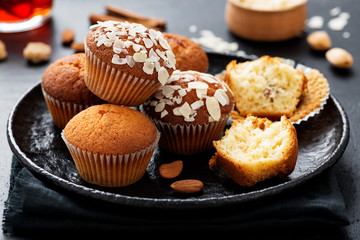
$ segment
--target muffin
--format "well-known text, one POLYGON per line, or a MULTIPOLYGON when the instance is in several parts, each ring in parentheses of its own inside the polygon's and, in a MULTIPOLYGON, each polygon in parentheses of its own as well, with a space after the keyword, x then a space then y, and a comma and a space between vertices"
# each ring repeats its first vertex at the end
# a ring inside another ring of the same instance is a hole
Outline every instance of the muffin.
POLYGON ((252 186, 259 182, 272 178, 286 176, 292 173, 296 164, 298 153, 298 145, 297 134, 295 128, 285 116, 281 117, 280 121, 273 122, 265 118, 258 118, 253 116, 249 116, 241 121, 234 121, 231 127, 225 132, 225 136, 220 141, 214 141, 214 145, 216 152, 209 162, 210 169, 218 172, 220 168, 232 179, 241 186, 252 186))
POLYGON ((49 65, 42 76, 42 82, 41 84, 43 95, 55 125, 61 129, 63 129, 67 123, 74 115, 90 106, 105 102, 92 93, 87 87, 84 82, 85 55, 81 53, 67 56, 61 58, 49 65))
POLYGON ((202 48, 201 46, 190 39, 184 36, 179 35, 171 33, 163 33, 165 38, 168 42, 172 50, 175 55, 176 61, 176 69, 182 71, 192 70, 201 72, 205 72, 208 70, 209 62, 206 52, 202 48))
POLYGON ((73 117, 68 123, 63 131, 62 136, 73 158, 80 175, 86 181, 98 185, 108 187, 120 187, 132 184, 142 178, 146 171, 148 164, 157 145, 160 135, 153 123, 141 113, 131 108, 112 104, 104 104, 90 107, 73 117))
POLYGON ((91 27, 92 30, 87 34, 85 41, 86 67, 86 74, 85 83, 93 93, 110 103, 129 106, 137 106, 146 101, 160 86, 164 85, 175 69, 176 60, 170 46, 163 36, 161 32, 147 28, 140 24, 124 22, 107 21, 105 22, 99 22, 91 27))
POLYGON ((180 154, 193 154, 201 152, 212 147, 212 141, 219 139, 223 131, 227 121, 234 107, 234 100, 231 92, 225 83, 216 78, 211 75, 194 71, 180 71, 176 70, 168 81, 166 85, 161 87, 153 96, 140 107, 140 110, 153 120, 162 135, 158 145, 169 152, 180 154))
POLYGON ((268 56, 264 56, 255 60, 237 64, 234 60, 227 65, 224 80, 229 86, 233 93, 236 104, 236 108, 240 116, 246 116, 249 114, 260 117, 266 117, 275 120, 279 120, 281 116, 291 117, 294 113, 304 91, 306 87, 307 79, 301 70, 295 69, 288 64, 284 63, 277 59, 268 56))

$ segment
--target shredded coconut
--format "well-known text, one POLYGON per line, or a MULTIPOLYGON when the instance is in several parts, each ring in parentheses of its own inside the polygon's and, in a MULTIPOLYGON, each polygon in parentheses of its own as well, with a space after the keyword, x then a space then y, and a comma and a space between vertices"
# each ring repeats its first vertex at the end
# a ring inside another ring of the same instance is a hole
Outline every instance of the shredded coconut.
POLYGON ((312 29, 319 29, 323 27, 324 21, 323 17, 321 16, 312 16, 307 22, 307 26, 312 29))
POLYGON ((221 38, 216 36, 212 31, 208 30, 201 30, 200 33, 200 38, 193 38, 192 40, 197 43, 205 47, 213 50, 220 53, 232 51, 237 51, 239 46, 238 47, 238 43, 234 42, 229 43, 225 41, 221 38))

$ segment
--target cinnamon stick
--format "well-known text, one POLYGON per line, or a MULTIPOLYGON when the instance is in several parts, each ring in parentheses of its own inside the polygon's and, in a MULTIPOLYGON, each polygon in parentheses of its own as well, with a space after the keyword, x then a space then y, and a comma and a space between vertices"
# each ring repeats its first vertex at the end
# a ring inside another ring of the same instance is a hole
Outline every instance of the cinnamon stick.
POLYGON ((89 18, 91 23, 91 24, 95 24, 99 21, 107 21, 109 20, 114 21, 118 21, 122 22, 125 21, 137 23, 141 24, 149 28, 150 28, 161 31, 164 29, 158 27, 157 23, 152 21, 151 19, 149 20, 137 20, 120 17, 111 16, 111 15, 102 14, 98 14, 92 13, 89 18))
POLYGON ((154 26, 155 27, 162 29, 165 29, 166 24, 165 20, 159 18, 149 17, 132 12, 124 9, 109 5, 106 5, 105 7, 108 14, 108 15, 116 17, 120 17, 124 18, 129 19, 129 21, 134 21, 146 22, 154 26))

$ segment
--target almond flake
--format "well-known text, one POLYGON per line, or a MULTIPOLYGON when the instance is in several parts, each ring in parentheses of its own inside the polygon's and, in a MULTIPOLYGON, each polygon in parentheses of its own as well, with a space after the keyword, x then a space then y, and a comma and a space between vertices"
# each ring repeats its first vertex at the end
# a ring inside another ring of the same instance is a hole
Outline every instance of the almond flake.
POLYGON ((140 51, 142 46, 138 44, 133 44, 132 46, 134 51, 137 52, 139 52, 140 51))
POLYGON ((215 121, 219 121, 221 116, 221 111, 219 103, 216 99, 215 97, 208 97, 206 100, 206 107, 210 115, 215 121))
POLYGON ((134 43, 132 42, 127 40, 127 41, 124 42, 125 47, 128 48, 134 43))
POLYGON ((136 24, 136 25, 134 29, 135 32, 138 33, 142 33, 146 31, 148 29, 146 27, 141 24, 136 24))
POLYGON ((145 62, 145 61, 147 57, 146 53, 140 52, 138 52, 134 54, 133 57, 134 61, 137 62, 145 62))
POLYGON ((135 62, 132 56, 128 55, 126 56, 127 62, 127 64, 132 68, 135 64, 135 62))
POLYGON ((196 89, 196 93, 198 98, 200 99, 204 98, 207 94, 207 89, 196 89))
POLYGON ((159 56, 164 60, 167 60, 165 53, 161 51, 158 49, 156 49, 156 52, 158 55, 159 56))
POLYGON ((190 106, 186 101, 179 109, 179 113, 180 112, 182 116, 184 116, 185 119, 189 119, 190 117, 191 112, 192 114, 192 110, 190 106))
POLYGON ((163 37, 159 37, 159 42, 162 47, 166 50, 172 49, 171 48, 169 44, 168 45, 167 39, 166 41, 163 37))
POLYGON ((151 48, 149 52, 149 58, 156 58, 157 60, 161 59, 159 57, 153 49, 151 48))
POLYGON ((125 46, 124 42, 122 40, 118 39, 116 39, 113 45, 113 51, 116 53, 121 53, 122 50, 125 46))
POLYGON ((169 51, 166 51, 166 55, 167 57, 171 68, 175 69, 176 59, 174 54, 171 50, 167 50, 169 51))
POLYGON ((167 81, 169 77, 169 73, 168 72, 164 67, 160 67, 159 71, 158 72, 158 78, 159 82, 163 85, 165 85, 165 84, 167 81))
POLYGON ((146 48, 150 48, 154 46, 152 45, 154 45, 152 40, 147 38, 144 38, 143 41, 146 48))
POLYGON ((149 62, 145 62, 143 67, 143 71, 148 74, 153 74, 154 67, 154 63, 149 62))
POLYGON ((178 92, 181 97, 185 96, 186 94, 186 90, 184 89, 180 89, 178 92))
POLYGON ((153 29, 149 29, 149 36, 150 38, 153 42, 156 47, 157 45, 158 44, 156 40, 157 32, 157 31, 153 29))
POLYGON ((214 94, 214 96, 219 102, 222 106, 224 106, 229 103, 229 99, 226 93, 223 89, 217 89, 214 94))
POLYGON ((166 116, 167 114, 168 116, 168 111, 164 110, 161 112, 161 116, 160 117, 162 118, 166 116))
POLYGON ((159 62, 155 62, 155 68, 158 73, 160 68, 160 63, 159 62))
POLYGON ((212 76, 207 74, 203 74, 201 77, 201 78, 209 83, 218 83, 217 79, 213 77, 212 76))
POLYGON ((191 89, 207 89, 209 87, 208 84, 205 83, 200 81, 196 81, 188 83, 188 88, 191 89))
POLYGON ((159 112, 163 111, 165 107, 165 103, 163 102, 159 102, 155 107, 155 112, 159 112))
POLYGON ((176 116, 182 116, 181 112, 179 111, 180 107, 175 108, 173 110, 173 114, 176 116))
POLYGON ((113 64, 122 65, 127 63, 127 59, 125 58, 121 58, 117 55, 115 55, 117 54, 113 55, 112 62, 113 64))
POLYGON ((197 100, 199 101, 195 101, 195 102, 191 104, 191 108, 194 110, 196 110, 203 106, 204 104, 205 103, 201 100, 197 100))
POLYGON ((161 90, 163 95, 166 97, 171 97, 169 96, 173 95, 174 91, 175 91, 171 86, 167 85, 160 87, 159 91, 160 90, 161 90))

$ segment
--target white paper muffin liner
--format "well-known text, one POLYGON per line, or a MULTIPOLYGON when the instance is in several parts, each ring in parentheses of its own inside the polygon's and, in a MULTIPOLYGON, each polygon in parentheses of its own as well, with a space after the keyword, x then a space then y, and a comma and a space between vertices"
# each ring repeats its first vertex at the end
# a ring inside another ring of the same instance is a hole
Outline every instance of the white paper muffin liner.
MULTIPOLYGON (((320 99, 320 103, 318 107, 314 109, 309 113, 305 116, 292 123, 294 125, 298 125, 302 122, 306 121, 310 118, 315 116, 321 112, 324 108, 330 95, 330 87, 328 83, 328 81, 326 81, 326 85, 328 90, 326 95, 320 99)), ((300 63, 296 63, 294 60, 290 59, 280 58, 283 62, 290 65, 296 69, 297 69, 301 70, 304 74, 305 76, 315 69, 306 66, 300 63)), ((241 50, 236 52, 236 55, 243 58, 253 60, 254 60, 260 57, 253 55, 247 55, 243 50, 242 52, 241 50)), ((223 71, 214 76, 221 80, 221 76, 225 76, 226 70, 223 70, 223 71)))
MULTIPOLYGON (((320 99, 320 105, 315 109, 304 117, 292 123, 292 124, 296 125, 308 120, 309 118, 313 117, 321 112, 324 108, 330 95, 330 87, 328 83, 328 81, 326 81, 326 85, 328 90, 326 95, 320 99)), ((304 65, 298 63, 295 67, 295 63, 293 64, 294 68, 301 70, 305 75, 305 76, 310 73, 313 69, 304 65)), ((293 63, 293 60, 290 60, 284 59, 284 62, 292 61, 293 63)))
POLYGON ((54 124, 61 129, 63 129, 71 118, 83 110, 91 106, 92 105, 83 104, 79 104, 63 101, 61 101, 52 97, 42 88, 42 92, 50 113, 53 119, 54 124))
POLYGON ((129 185, 134 183, 141 179, 144 175, 151 158, 160 138, 160 132, 157 130, 157 136, 154 142, 149 146, 139 151, 133 153, 113 155, 100 154, 87 151, 75 146, 68 142, 62 131, 62 137, 74 161, 80 176, 86 181, 93 184, 106 187, 120 187, 129 185))
POLYGON ((160 82, 136 77, 130 74, 121 71, 104 62, 91 52, 86 43, 85 44, 85 51, 86 55, 85 64, 86 73, 85 82, 87 86, 94 94, 110 103, 128 106, 137 106, 143 103, 161 86, 160 82))
POLYGON ((219 140, 222 134, 228 119, 229 119, 231 112, 223 117, 218 121, 208 123, 204 124, 194 124, 184 125, 178 124, 174 125, 169 123, 165 123, 160 120, 154 119, 147 115, 144 110, 142 104, 140 107, 140 111, 149 118, 153 121, 157 128, 161 133, 161 137, 159 142, 159 146, 168 151, 174 153, 183 155, 187 155, 199 153, 208 149, 212 147, 215 140, 219 140))

